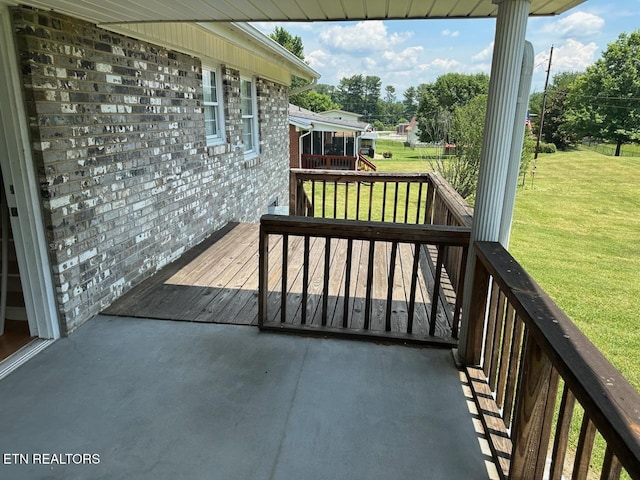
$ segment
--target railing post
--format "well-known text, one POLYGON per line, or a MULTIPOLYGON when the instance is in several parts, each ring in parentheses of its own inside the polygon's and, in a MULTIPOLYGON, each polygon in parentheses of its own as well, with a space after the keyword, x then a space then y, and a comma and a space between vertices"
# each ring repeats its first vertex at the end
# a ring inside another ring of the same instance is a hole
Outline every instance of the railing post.
POLYGON ((258 326, 262 327, 266 318, 267 313, 268 281, 268 257, 269 245, 268 236, 269 236, 261 223, 259 235, 259 267, 258 290, 258 326))
POLYGON ((482 343, 488 292, 489 288, 489 275, 482 262, 476 260, 472 280, 472 286, 468 319, 468 326, 463 360, 466 365, 479 365, 482 354, 482 343))

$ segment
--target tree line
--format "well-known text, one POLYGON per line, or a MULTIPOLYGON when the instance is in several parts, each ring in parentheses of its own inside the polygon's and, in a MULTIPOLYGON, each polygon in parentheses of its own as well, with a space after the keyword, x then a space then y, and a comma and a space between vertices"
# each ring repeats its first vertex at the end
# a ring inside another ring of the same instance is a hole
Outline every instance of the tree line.
MULTIPOLYGON (((398 101, 395 86, 385 85, 383 96, 381 77, 360 74, 341 79, 337 86, 321 84, 315 88, 291 97, 292 103, 315 112, 338 108, 358 113, 376 129, 394 129, 397 124, 416 118, 422 142, 448 145, 451 155, 446 162, 439 158, 433 166, 466 198, 473 196, 479 163, 489 83, 489 76, 485 74, 446 73, 432 82, 409 87, 404 91, 402 100, 398 101)), ((534 150, 535 136, 540 130, 540 123, 543 118, 542 139, 554 149, 566 149, 572 147, 586 137, 614 143, 617 156, 623 143, 640 142, 640 29, 630 34, 621 34, 616 41, 610 44, 599 59, 584 72, 562 72, 554 76, 546 93, 544 113, 542 109, 543 92, 531 94, 529 108, 532 128, 527 131, 523 143, 521 172, 526 171, 534 150)), ((292 37, 285 29, 277 28, 272 37, 302 59, 304 55, 300 37, 292 37)), ((299 79, 293 79, 294 88, 305 83, 299 79)))

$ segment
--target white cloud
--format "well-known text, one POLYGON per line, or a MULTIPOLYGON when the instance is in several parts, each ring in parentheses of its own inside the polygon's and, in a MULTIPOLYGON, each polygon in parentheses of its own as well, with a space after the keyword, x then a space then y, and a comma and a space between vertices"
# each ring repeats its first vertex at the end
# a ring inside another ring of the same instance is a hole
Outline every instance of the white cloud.
POLYGON ((567 37, 588 37, 599 33, 603 28, 605 23, 604 19, 596 15, 585 12, 579 11, 572 14, 558 20, 558 21, 547 24, 543 30, 547 33, 558 34, 567 37))
POLYGON ((492 57, 493 50, 494 46, 494 42, 492 41, 488 46, 476 54, 472 56, 472 60, 478 62, 484 62, 492 57))
POLYGON ((315 69, 325 67, 329 63, 330 59, 330 55, 326 52, 320 49, 319 50, 315 50, 305 56, 305 59, 311 67, 315 69))
POLYGON ((453 70, 462 65, 459 61, 452 59, 442 59, 438 58, 431 62, 431 66, 439 70, 444 71, 449 71, 453 70))
POLYGON ((460 32, 458 31, 452 31, 448 29, 446 29, 441 32, 442 37, 443 36, 448 37, 458 37, 460 32))
POLYGON ((362 21, 353 25, 343 26, 339 25, 324 27, 319 33, 318 38, 323 45, 345 52, 357 52, 374 51, 380 48, 380 46, 396 46, 401 44, 414 34, 411 32, 393 33, 389 35, 385 24, 381 21, 362 21))
MULTIPOLYGON (((598 46, 593 42, 585 44, 573 39, 568 39, 565 43, 554 48, 552 63, 552 72, 575 71, 582 71, 595 62, 598 46)), ((535 58, 536 71, 546 70, 548 62, 548 52, 541 52, 535 58)))
POLYGON ((420 57, 424 50, 423 46, 412 46, 414 47, 409 47, 401 51, 394 51, 390 50, 384 51, 381 55, 381 59, 385 60, 384 68, 388 71, 405 71, 414 67, 420 63, 420 57))

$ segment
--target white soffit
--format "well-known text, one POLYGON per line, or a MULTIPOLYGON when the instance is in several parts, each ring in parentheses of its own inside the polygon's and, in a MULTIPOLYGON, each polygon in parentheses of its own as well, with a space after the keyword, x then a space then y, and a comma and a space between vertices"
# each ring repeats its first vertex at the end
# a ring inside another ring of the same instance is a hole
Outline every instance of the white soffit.
MULTIPOLYGON (((235 21, 239 22, 258 21, 334 21, 376 19, 472 18, 494 17, 497 13, 497 5, 491 0, 0 0, 0 4, 25 5, 59 12, 100 24, 109 23, 180 21, 206 22, 213 21, 235 21)), ((587 0, 531 0, 530 15, 535 16, 545 16, 561 14, 587 0)))

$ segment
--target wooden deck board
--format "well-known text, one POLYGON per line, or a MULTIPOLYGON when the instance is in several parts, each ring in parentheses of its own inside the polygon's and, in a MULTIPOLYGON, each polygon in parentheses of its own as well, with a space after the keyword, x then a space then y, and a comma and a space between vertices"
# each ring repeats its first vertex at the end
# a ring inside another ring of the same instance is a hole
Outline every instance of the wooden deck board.
MULTIPOLYGON (((105 314, 203 322, 243 324, 257 324, 258 266, 258 240, 259 224, 234 224, 224 229, 131 291, 105 310, 105 314)), ((347 307, 349 327, 362 330, 364 326, 370 242, 354 240, 352 248, 349 296, 347 307)), ((331 243, 327 306, 327 326, 334 329, 342 328, 345 305, 344 299, 347 265, 347 240, 332 239, 331 243)), ((391 315, 392 333, 402 335, 407 325, 414 245, 398 244, 393 283, 391 315)), ((392 243, 376 242, 373 259, 374 269, 370 319, 370 330, 373 336, 385 333, 387 289, 392 243)), ((301 325, 303 286, 304 238, 297 236, 288 236, 286 324, 301 325)), ((325 239, 312 237, 310 241, 307 305, 307 324, 319 328, 322 322, 325 249, 325 239)), ((272 325, 281 324, 283 236, 273 235, 269 238, 269 260, 267 309, 268 323, 272 325)), ((418 275, 414 319, 414 336, 428 337, 428 320, 431 308, 431 295, 434 281, 426 268, 419 268, 418 275)), ((450 336, 445 314, 440 312, 435 334, 445 337, 450 336)))

